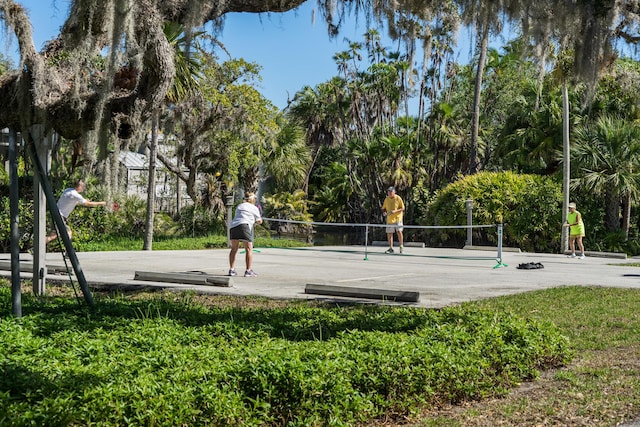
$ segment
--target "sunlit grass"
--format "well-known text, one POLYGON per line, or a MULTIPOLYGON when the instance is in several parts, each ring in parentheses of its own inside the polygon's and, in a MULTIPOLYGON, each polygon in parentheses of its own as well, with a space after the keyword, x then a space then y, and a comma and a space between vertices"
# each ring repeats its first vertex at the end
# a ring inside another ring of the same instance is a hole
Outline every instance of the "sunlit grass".
MULTIPOLYGON (((227 248, 227 236, 215 235, 203 237, 155 237, 152 246, 153 250, 195 250, 221 248, 227 248)), ((95 242, 84 242, 75 244, 78 251, 88 252, 101 251, 129 251, 142 250, 143 246, 143 239, 139 238, 114 237, 103 241, 95 242)), ((310 245, 299 241, 286 239, 274 239, 266 237, 257 237, 254 244, 255 248, 264 247, 301 247, 310 245)))
POLYGON ((265 299, 200 296, 193 293, 108 294, 96 293, 96 307, 78 304, 66 288, 60 288, 49 297, 35 298, 24 292, 22 319, 11 318, 9 284, 0 287, 0 361, 4 374, 0 379, 0 425, 256 425, 353 425, 387 415, 408 415, 425 405, 501 396, 520 382, 537 377, 540 369, 564 365, 571 357, 570 345, 554 325, 542 319, 525 319, 506 310, 486 310, 472 304, 436 310, 409 307, 324 305, 301 300, 275 304, 265 299))

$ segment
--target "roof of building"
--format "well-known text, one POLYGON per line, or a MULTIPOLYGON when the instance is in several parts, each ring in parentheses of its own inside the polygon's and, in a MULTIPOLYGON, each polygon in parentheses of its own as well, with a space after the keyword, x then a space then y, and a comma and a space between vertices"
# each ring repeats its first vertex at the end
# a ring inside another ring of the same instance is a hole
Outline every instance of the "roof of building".
POLYGON ((119 162, 123 164, 126 168, 148 168, 148 163, 147 156, 143 154, 138 153, 129 151, 121 151, 119 154, 119 162))

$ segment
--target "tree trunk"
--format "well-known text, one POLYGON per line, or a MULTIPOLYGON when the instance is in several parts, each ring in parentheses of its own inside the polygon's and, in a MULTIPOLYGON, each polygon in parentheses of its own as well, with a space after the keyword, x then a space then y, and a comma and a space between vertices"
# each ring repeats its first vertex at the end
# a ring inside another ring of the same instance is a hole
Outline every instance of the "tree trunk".
POLYGON ((622 228, 624 232, 625 236, 625 241, 627 241, 629 237, 630 224, 631 208, 631 196, 630 192, 626 192, 623 197, 622 210, 622 228))
MULTIPOLYGON (((181 211, 182 197, 182 193, 181 189, 182 189, 181 181, 179 173, 175 173, 176 185, 176 205, 175 214, 180 217, 181 211)), ((180 157, 177 157, 176 165, 178 169, 180 169, 181 163, 180 157)))
POLYGON ((483 77, 488 47, 489 29, 488 31, 488 26, 485 26, 482 31, 481 43, 476 75, 475 83, 471 137, 471 145, 469 155, 469 166, 468 171, 469 175, 477 173, 479 169, 478 158, 479 119, 480 117, 480 105, 483 77))
POLYGON ((145 232, 143 250, 152 250, 154 221, 155 199, 155 190, 156 182, 155 178, 156 166, 156 156, 158 144, 158 113, 156 112, 152 118, 152 129, 151 142, 149 154, 149 167, 148 180, 147 203, 147 208, 145 226, 145 232))
POLYGON ((608 232, 615 232, 620 230, 619 211, 619 198, 615 191, 611 189, 607 189, 605 195, 606 206, 605 221, 605 227, 608 232))
MULTIPOLYGON (((563 189, 563 217, 562 215, 563 224, 567 222, 568 209, 568 205, 570 201, 570 155, 569 122, 569 107, 568 88, 566 82, 563 81, 562 88, 563 114, 563 189)), ((569 228, 562 226, 562 232, 561 253, 563 253, 569 249, 569 228)))

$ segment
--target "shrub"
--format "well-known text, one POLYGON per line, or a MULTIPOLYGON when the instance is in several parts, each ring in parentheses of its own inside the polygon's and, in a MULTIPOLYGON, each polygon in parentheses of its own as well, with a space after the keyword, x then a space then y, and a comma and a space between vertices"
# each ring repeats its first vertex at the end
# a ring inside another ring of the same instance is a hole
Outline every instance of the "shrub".
MULTIPOLYGON (((31 245, 33 225, 33 200, 20 199, 19 204, 19 243, 21 251, 28 249, 31 245)), ((10 252, 11 234, 10 200, 7 196, 0 198, 0 252, 6 253, 10 252)))
MULTIPOLYGON (((504 226, 503 245, 508 246, 517 246, 527 251, 548 252, 559 252, 562 228, 562 186, 550 178, 536 175, 520 174, 509 172, 483 172, 473 175, 464 177, 438 192, 430 204, 425 222, 434 225, 466 225, 465 201, 469 199, 473 200, 472 222, 477 225, 497 224, 501 222, 504 226)), ((497 244, 497 234, 492 230, 484 235, 479 232, 474 232, 474 238, 486 239, 489 243, 497 244)), ((453 233, 449 230, 441 233, 438 239, 445 240, 460 239, 465 232, 453 233)))
POLYGON ((239 300, 232 304, 206 306, 189 294, 106 296, 90 311, 79 309, 73 298, 38 298, 25 294, 25 317, 16 320, 11 314, 8 282, 0 282, 0 346, 4 376, 0 376, 0 425, 193 426, 337 426, 368 425, 375 417, 408 415, 423 405, 450 403, 503 395, 522 381, 537 377, 540 369, 561 366, 572 359, 568 341, 552 323, 520 317, 505 310, 493 311, 469 305, 433 310, 411 307, 367 306, 313 306, 301 301, 276 308, 246 306, 239 300))
POLYGON ((206 236, 212 234, 226 234, 226 225, 224 216, 224 212, 213 212, 205 207, 192 205, 182 209, 180 217, 177 220, 180 230, 184 235, 191 236, 206 236))

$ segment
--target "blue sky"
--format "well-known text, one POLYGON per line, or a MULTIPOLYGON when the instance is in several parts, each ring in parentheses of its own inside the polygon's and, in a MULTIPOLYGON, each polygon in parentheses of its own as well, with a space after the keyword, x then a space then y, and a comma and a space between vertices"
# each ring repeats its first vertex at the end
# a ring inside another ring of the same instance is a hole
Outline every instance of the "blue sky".
MULTIPOLYGON (((323 19, 317 15, 314 24, 312 16, 316 1, 309 0, 296 10, 285 13, 267 14, 234 13, 226 15, 224 30, 218 37, 232 56, 260 64, 262 80, 260 91, 279 108, 284 108, 289 97, 306 85, 313 86, 326 81, 337 74, 337 67, 332 58, 334 54, 347 49, 349 43, 345 39, 362 42, 367 29, 364 21, 356 24, 355 20, 344 26, 339 36, 331 40, 328 35, 323 19)), ((34 41, 37 50, 41 49, 45 42, 56 36, 66 17, 69 4, 69 0, 18 0, 28 11, 33 25, 34 41)), ((3 53, 17 61, 17 42, 8 45, 2 34, 0 38, 3 53)), ((390 40, 384 44, 388 47, 394 46, 390 40)))

